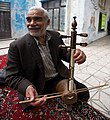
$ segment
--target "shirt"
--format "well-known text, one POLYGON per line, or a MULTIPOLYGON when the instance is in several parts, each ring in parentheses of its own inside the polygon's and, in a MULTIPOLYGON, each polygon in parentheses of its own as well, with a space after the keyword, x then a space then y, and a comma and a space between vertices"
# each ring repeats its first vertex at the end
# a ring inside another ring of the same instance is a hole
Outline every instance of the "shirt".
POLYGON ((51 38, 50 34, 48 33, 47 32, 46 39, 46 43, 47 44, 43 45, 40 43, 38 41, 34 36, 34 38, 36 41, 39 48, 40 52, 42 58, 45 71, 45 76, 46 80, 49 80, 53 78, 59 74, 57 73, 54 65, 52 59, 49 48, 48 43, 48 42, 51 38))

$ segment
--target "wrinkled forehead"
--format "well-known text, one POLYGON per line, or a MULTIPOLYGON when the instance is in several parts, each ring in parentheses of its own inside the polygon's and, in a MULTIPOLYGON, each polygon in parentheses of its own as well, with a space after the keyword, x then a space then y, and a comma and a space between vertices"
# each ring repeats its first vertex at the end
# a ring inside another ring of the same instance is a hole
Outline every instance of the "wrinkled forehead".
POLYGON ((27 17, 32 17, 37 16, 44 17, 44 12, 40 10, 32 10, 28 12, 27 17))

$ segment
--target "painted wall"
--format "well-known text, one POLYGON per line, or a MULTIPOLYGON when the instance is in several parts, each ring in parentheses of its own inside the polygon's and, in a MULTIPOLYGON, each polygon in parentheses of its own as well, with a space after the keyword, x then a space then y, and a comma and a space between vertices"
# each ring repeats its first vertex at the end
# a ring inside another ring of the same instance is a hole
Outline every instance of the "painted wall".
POLYGON ((99 5, 100 1, 100 0, 85 0, 85 10, 84 14, 85 12, 83 26, 82 30, 85 31, 89 32, 88 33, 88 37, 87 40, 89 44, 91 42, 107 35, 107 25, 108 17, 109 13, 108 8, 110 4, 109 3, 110 1, 108 0, 106 0, 106 2, 105 6, 103 2, 103 8, 99 5), (98 31, 99 23, 99 16, 100 12, 108 14, 107 15, 106 20, 105 31, 101 32, 98 31))
POLYGON ((105 9, 103 9, 103 8, 99 6, 99 1, 102 1, 100 0, 67 0, 67 8, 66 19, 65 34, 70 34, 71 30, 72 17, 75 16, 77 17, 77 32, 79 33, 84 32, 88 33, 88 37, 86 38, 82 38, 77 36, 78 39, 76 40, 79 42, 83 42, 85 41, 89 43, 107 35, 107 22, 110 17, 110 0, 106 0, 105 9), (99 18, 99 13, 101 12, 106 13, 107 15, 105 30, 104 32, 98 32, 99 18))
POLYGON ((35 1, 37 0, 0 0, 0 1, 9 2, 11 3, 11 30, 12 38, 15 38, 23 35, 27 32, 26 23, 26 19, 25 19, 27 12, 30 7, 38 4, 39 3, 35 1))
MULTIPOLYGON (((99 7, 98 2, 101 0, 67 0, 66 10, 65 25, 65 33, 63 34, 67 34, 70 35, 71 33, 71 24, 73 20, 73 16, 76 16, 77 18, 77 32, 79 33, 84 32, 88 33, 89 36, 86 38, 82 38, 77 36, 78 40, 76 41, 80 42, 85 41, 89 43, 95 40, 107 35, 107 23, 108 19, 110 16, 110 0, 106 0, 107 2, 104 10, 99 7), (107 17, 106 26, 105 32, 98 32, 99 16, 100 11, 107 13, 107 17)), ((28 10, 31 6, 35 5, 39 6, 42 4, 38 1, 40 0, 0 0, 1 1, 10 2, 11 4, 11 28, 12 38, 21 36, 27 32, 26 23, 26 22, 25 18, 28 10)))

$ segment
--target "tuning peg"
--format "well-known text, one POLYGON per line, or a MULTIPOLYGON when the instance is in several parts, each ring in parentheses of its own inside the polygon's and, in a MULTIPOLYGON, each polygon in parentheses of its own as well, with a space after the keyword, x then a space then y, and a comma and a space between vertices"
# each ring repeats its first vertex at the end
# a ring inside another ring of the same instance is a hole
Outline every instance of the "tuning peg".
POLYGON ((89 35, 86 33, 79 33, 81 34, 76 34, 83 37, 87 37, 89 35))
POLYGON ((88 45, 87 43, 76 43, 76 45, 79 45, 84 47, 88 45))

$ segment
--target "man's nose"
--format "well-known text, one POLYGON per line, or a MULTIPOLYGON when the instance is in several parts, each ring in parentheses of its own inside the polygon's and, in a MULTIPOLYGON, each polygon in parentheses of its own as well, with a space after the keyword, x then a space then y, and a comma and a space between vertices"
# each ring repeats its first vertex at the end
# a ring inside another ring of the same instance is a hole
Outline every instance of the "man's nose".
POLYGON ((33 18, 30 23, 31 25, 36 24, 35 20, 33 18))

